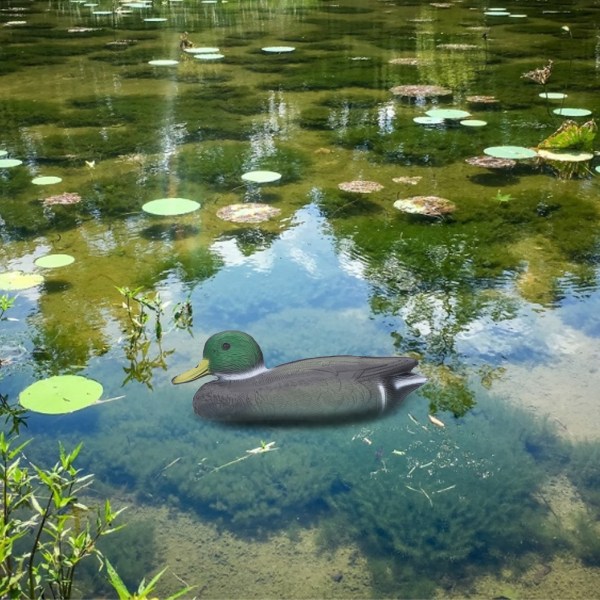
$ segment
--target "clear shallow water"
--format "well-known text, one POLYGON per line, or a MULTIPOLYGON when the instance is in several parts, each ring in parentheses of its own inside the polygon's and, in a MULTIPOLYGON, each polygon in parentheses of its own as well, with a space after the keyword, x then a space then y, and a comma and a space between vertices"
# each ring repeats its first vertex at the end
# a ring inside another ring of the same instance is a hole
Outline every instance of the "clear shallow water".
MULTIPOLYGON (((167 16, 166 24, 145 22, 138 12, 107 22, 75 3, 3 5, 2 21, 25 20, 2 28, 1 147, 25 165, 0 171, 1 269, 32 271, 35 258, 55 250, 76 256, 74 265, 46 273, 44 286, 20 292, 11 313, 19 322, 2 322, 2 353, 14 359, 2 369, 2 391, 12 399, 31 381, 51 374, 82 373, 102 382, 107 398, 126 394, 124 399, 67 416, 30 418, 31 458, 52 455, 58 439, 69 445, 84 440, 83 466, 96 474, 96 493, 136 503, 134 527, 109 549, 132 582, 163 561, 210 597, 303 595, 268 573, 265 540, 315 533, 315 547, 298 544, 298 563, 316 552, 355 548, 360 558, 312 569, 312 595, 422 597, 436 594, 529 595, 527 571, 540 565, 584 573, 576 585, 563 577, 560 595, 593 596, 599 551, 582 532, 595 529, 597 517, 597 440, 581 442, 596 432, 595 384, 598 380, 598 181, 592 177, 565 181, 526 165, 500 175, 465 165, 464 159, 498 144, 535 145, 561 124, 538 96, 541 86, 520 79, 520 74, 555 60, 549 90, 566 90, 573 104, 597 112, 596 7, 581 4, 555 15, 553 5, 517 5, 528 19, 484 17, 481 5, 461 3, 448 8, 387 3, 173 3, 143 11, 143 16, 167 16), (268 365, 316 355, 417 353, 430 382, 385 420, 336 427, 292 428, 222 426, 195 419, 190 406, 195 385, 172 387, 170 377, 196 363, 208 335, 230 327, 248 331, 260 342, 268 365), (124 385, 126 319, 116 285, 158 291, 172 306, 189 297, 194 312, 193 335, 166 327, 163 364, 124 385), (472 110, 489 123, 484 129, 421 128, 411 121, 439 102, 393 102, 390 86, 437 83, 453 88, 452 108, 468 108, 467 95, 495 94, 501 102, 498 110, 472 110), (219 526, 224 533, 210 538, 215 556, 230 557, 229 572, 202 555, 202 571, 178 563, 169 545, 186 536, 176 524, 185 511, 199 528, 219 526), (452 218, 426 221, 398 213, 391 205, 398 196, 439 194, 459 207, 452 218), (230 225, 215 217, 219 207, 246 200, 267 202, 281 209, 281 217, 257 226, 230 225), (203 204, 200 212, 170 220, 142 214, 143 203, 166 195, 192 198, 203 204), (179 53, 179 35, 186 29, 196 44, 220 47, 226 58, 209 65, 179 53), (282 182, 258 189, 242 186, 241 174, 258 168, 281 171, 282 182), (339 192, 336 184, 355 179, 379 181, 385 189, 364 198, 339 192), (275 440, 279 450, 213 471, 261 443, 275 440), (78 191, 81 204, 44 208, 43 197, 78 191), (332 585, 338 569, 347 581, 359 571, 368 583, 356 588, 332 585), (59 174, 64 182, 45 188, 30 184, 34 175, 59 174), (295 45, 291 54, 266 55, 259 48, 272 45, 295 45), (249 544, 235 553, 223 541, 230 533, 249 544), (391 65, 390 58, 419 57, 421 66, 391 65), (428 409, 435 410, 447 426, 439 430, 427 420, 428 409), (180 59, 175 68, 147 65, 154 59, 180 59), (438 48, 447 43, 474 44, 468 51, 438 48), (561 512, 558 501, 569 494, 578 499, 561 512), (106 45, 115 40, 135 40, 117 51, 106 45), (392 181, 401 176, 423 178, 415 185, 392 181), (118 548, 143 547, 137 559, 118 548), (170 507, 173 531, 159 510, 170 507), (98 31, 68 32, 72 27, 100 27, 98 31), (573 38, 560 29, 568 22, 573 38)), ((87 595, 103 593, 103 583, 89 575, 87 595)))

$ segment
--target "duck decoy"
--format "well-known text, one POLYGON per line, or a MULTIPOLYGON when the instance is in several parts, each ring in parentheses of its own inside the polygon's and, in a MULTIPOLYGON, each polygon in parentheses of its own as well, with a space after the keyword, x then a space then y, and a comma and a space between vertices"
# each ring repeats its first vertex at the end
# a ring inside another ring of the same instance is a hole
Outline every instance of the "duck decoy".
POLYGON ((411 371, 417 364, 416 360, 406 357, 329 356, 304 359, 286 363, 270 369, 265 366, 262 352, 256 341, 244 332, 230 330, 212 335, 205 343, 202 360, 197 366, 173 378, 172 384, 186 383, 213 374, 217 379, 203 384, 194 394, 193 405, 195 413, 208 419, 237 422, 261 422, 342 421, 373 417, 394 408, 410 393, 425 383, 427 378, 411 371))

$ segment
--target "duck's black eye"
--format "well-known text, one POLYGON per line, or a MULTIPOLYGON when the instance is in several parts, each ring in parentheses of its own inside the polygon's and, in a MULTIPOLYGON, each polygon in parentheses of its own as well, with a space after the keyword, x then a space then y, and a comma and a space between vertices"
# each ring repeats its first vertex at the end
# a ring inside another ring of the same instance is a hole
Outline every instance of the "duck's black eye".
POLYGON ((229 343, 226 342, 222 344, 222 349, 225 350, 229 350, 231 346, 229 343))

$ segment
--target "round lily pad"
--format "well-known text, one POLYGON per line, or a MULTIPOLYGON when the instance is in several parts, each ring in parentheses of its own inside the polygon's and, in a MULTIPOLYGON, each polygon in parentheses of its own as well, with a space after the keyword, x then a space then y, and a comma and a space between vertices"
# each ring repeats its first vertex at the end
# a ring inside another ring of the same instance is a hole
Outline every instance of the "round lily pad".
POLYGON ((183 51, 190 54, 212 54, 219 53, 219 47, 193 47, 191 48, 187 48, 183 51))
POLYGON ((271 53, 287 53, 291 52, 295 50, 295 47, 287 46, 270 46, 266 47, 261 48, 264 52, 271 53))
POLYGON ((428 116, 421 116, 413 118, 413 122, 423 125, 439 125, 444 123, 444 119, 440 118, 436 118, 428 116))
POLYGON ((497 146, 484 149, 484 154, 498 158, 517 159, 526 159, 533 158, 537 155, 536 152, 528 148, 517 146, 497 146))
POLYGON ((59 183, 62 181, 62 178, 55 176, 40 176, 33 179, 32 183, 36 185, 49 185, 59 183))
POLYGON ((558 100, 563 99, 567 97, 567 94, 558 92, 544 92, 539 94, 539 97, 549 99, 558 100))
POLYGON ((504 158, 499 158, 491 156, 477 156, 465 159, 465 162, 473 166, 491 169, 509 169, 517 165, 516 160, 504 158))
POLYGON ((465 119, 460 121, 460 125, 470 127, 482 127, 488 124, 487 123, 487 122, 483 120, 473 119, 465 119))
POLYGON ((266 204, 258 203, 243 203, 230 205, 222 208, 217 211, 217 216, 222 220, 240 223, 257 223, 265 221, 280 214, 281 210, 266 204))
POLYGON ((437 217, 452 213, 456 208, 452 202, 444 198, 433 196, 415 196, 410 198, 396 200, 393 205, 396 209, 409 214, 415 214, 428 217, 437 217))
POLYGON ((23 161, 16 159, 11 159, 3 158, 5 159, 0 159, 0 168, 10 168, 21 165, 23 161))
POLYGON ((0 158, 7 156, 8 152, 8 151, 1 149, 0 150, 0 158))
POLYGON ((600 165, 598 166, 596 166, 594 170, 598 173, 600 174, 600 165))
POLYGON ((559 108, 553 110, 553 113, 561 116, 568 117, 583 117, 591 115, 591 110, 578 108, 559 108))
POLYGON ((509 16, 509 18, 526 18, 527 16, 527 14, 518 14, 510 13, 509 16))
POLYGON ((395 96, 402 98, 417 98, 440 97, 447 97, 453 94, 452 90, 436 85, 416 84, 412 85, 401 85, 390 88, 390 92, 395 96))
POLYGON ((541 149, 537 151, 539 157, 549 161, 566 162, 585 162, 593 159, 594 155, 588 152, 557 152, 541 149))
POLYGON ((171 216, 180 215, 192 212, 200 208, 200 204, 192 200, 181 198, 162 198, 145 203, 142 207, 142 210, 148 213, 161 216, 171 216))
POLYGON ((258 170, 254 171, 248 172, 242 175, 242 179, 245 181, 260 184, 269 183, 277 181, 281 179, 281 174, 276 172, 270 171, 264 171, 258 170))
POLYGON ((35 287, 44 282, 44 277, 36 273, 26 273, 16 270, 18 271, 11 271, 0 273, 0 289, 7 290, 21 290, 35 287))
POLYGON ((196 54, 193 56, 197 59, 202 60, 218 60, 224 58, 224 54, 218 53, 201 53, 200 54, 196 54))
POLYGON ((66 254, 49 254, 36 259, 34 262, 35 265, 42 268, 56 268, 68 265, 74 262, 74 257, 70 255, 66 254))
POLYGON ((379 183, 374 181, 358 180, 348 182, 343 182, 338 184, 338 188, 344 192, 357 193, 370 193, 380 191, 385 187, 379 183))
POLYGON ((463 110, 453 109, 433 109, 426 112, 427 116, 446 120, 454 120, 465 119, 471 116, 469 112, 463 110))
POLYGON ((96 381, 77 375, 62 375, 52 377, 35 382, 20 393, 19 402, 26 409, 45 414, 67 414, 91 406, 99 400, 103 392, 103 386, 96 381))
POLYGON ((496 17, 505 16, 510 16, 510 13, 506 11, 492 10, 488 10, 490 11, 486 11, 483 13, 487 16, 498 16, 496 17))
POLYGON ((147 63, 153 66, 173 66, 178 64, 178 60, 162 59, 155 59, 157 60, 152 60, 147 63))
POLYGON ((108 16, 113 14, 113 12, 111 11, 93 11, 93 14, 96 16, 108 16))
POLYGON ((147 18, 144 18, 144 21, 147 22, 166 22, 167 20, 167 18, 155 17, 151 17, 147 18))

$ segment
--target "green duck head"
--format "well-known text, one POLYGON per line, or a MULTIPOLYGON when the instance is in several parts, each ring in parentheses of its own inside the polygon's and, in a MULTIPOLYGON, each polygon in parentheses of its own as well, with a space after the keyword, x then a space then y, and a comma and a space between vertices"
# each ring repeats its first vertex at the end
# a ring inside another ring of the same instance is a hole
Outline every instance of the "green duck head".
POLYGON ((243 332, 231 330, 215 334, 206 341, 203 352, 203 358, 197 366, 173 378, 172 383, 176 384, 189 382, 207 375, 214 375, 221 377, 243 376, 254 371, 265 369, 262 351, 256 341, 249 335, 243 332))

